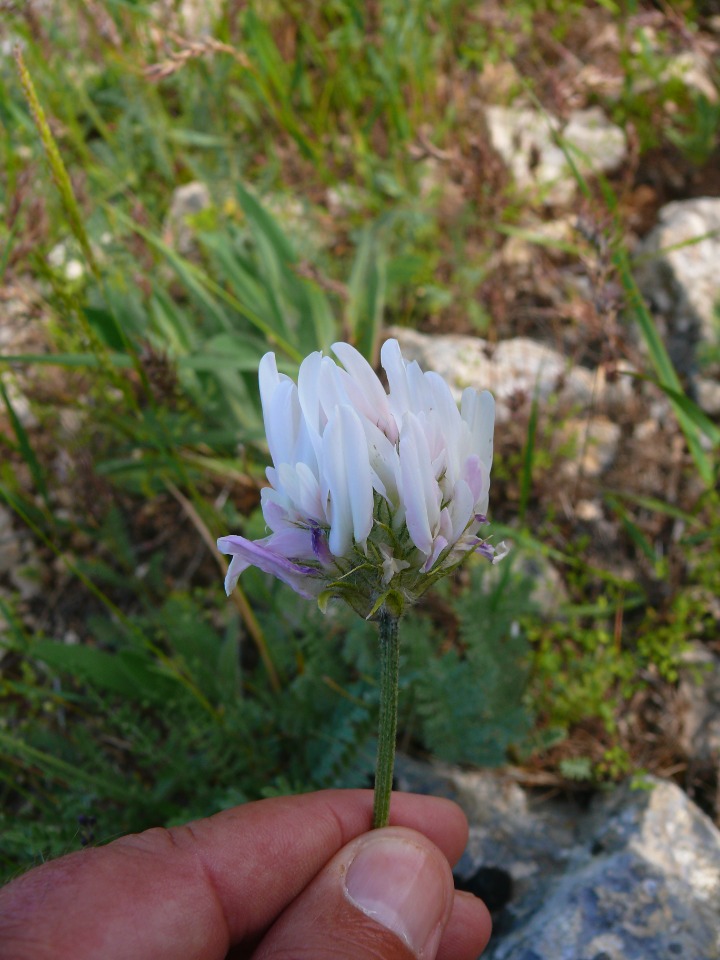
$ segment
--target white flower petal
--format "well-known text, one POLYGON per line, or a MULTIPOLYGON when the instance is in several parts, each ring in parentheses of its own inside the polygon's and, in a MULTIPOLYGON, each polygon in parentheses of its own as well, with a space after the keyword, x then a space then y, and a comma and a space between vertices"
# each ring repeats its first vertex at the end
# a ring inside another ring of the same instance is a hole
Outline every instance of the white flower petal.
POLYGON ((469 452, 477 454, 490 472, 493 456, 493 439, 495 412, 495 402, 493 396, 487 391, 478 392, 470 388, 466 388, 462 394, 461 403, 461 416, 467 423, 471 432, 471 448, 469 452))
POLYGON ((386 434, 392 443, 396 443, 399 435, 398 428, 390 408, 387 394, 380 381, 367 360, 350 344, 340 342, 332 345, 332 350, 340 360, 349 375, 357 386, 359 395, 364 401, 362 409, 358 406, 358 402, 353 397, 355 409, 362 412, 386 434))
POLYGON ((330 496, 330 524, 329 548, 335 556, 344 556, 350 552, 353 539, 363 547, 373 525, 373 492, 368 451, 363 428, 358 416, 351 407, 345 405, 336 407, 323 436, 323 468, 330 496))
POLYGON ((409 393, 410 405, 409 409, 415 413, 426 412, 430 411, 432 407, 432 396, 429 385, 422 370, 416 361, 412 361, 406 367, 409 393))
POLYGON ((446 383, 436 372, 424 373, 416 362, 406 363, 396 340, 387 340, 380 353, 389 384, 389 394, 366 360, 350 345, 341 343, 332 346, 341 366, 319 352, 309 355, 300 366, 297 384, 278 372, 274 354, 267 354, 261 361, 259 375, 262 407, 272 464, 266 471, 270 486, 261 492, 262 511, 272 535, 254 543, 241 537, 224 537, 218 545, 233 557, 225 586, 230 590, 244 568, 252 564, 283 580, 304 596, 318 597, 343 572, 353 593, 353 605, 367 601, 370 611, 376 586, 368 586, 368 565, 376 563, 376 584, 387 584, 408 568, 410 573, 400 579, 411 600, 429 584, 425 576, 439 567, 448 568, 474 550, 496 562, 507 550, 477 536, 487 507, 495 404, 490 394, 469 388, 464 392, 460 412, 446 383), (338 560, 354 561, 359 547, 368 559, 357 574, 338 560), (387 524, 393 532, 392 546, 388 541, 387 524))
POLYGON ((452 520, 452 530, 450 542, 454 543, 463 534, 473 518, 475 513, 475 503, 472 491, 466 482, 461 479, 456 482, 453 491, 453 495, 448 509, 452 520))
POLYGON ((435 529, 440 519, 440 492, 434 473, 426 439, 417 417, 407 412, 402 425, 399 446, 400 472, 400 492, 404 502, 407 528, 413 542, 426 556, 431 553, 435 529))
POLYGON ((395 340, 386 340, 380 350, 380 361, 387 377, 390 390, 389 402, 397 423, 402 425, 402 418, 410 409, 410 391, 407 380, 407 366, 400 351, 400 344, 395 340))

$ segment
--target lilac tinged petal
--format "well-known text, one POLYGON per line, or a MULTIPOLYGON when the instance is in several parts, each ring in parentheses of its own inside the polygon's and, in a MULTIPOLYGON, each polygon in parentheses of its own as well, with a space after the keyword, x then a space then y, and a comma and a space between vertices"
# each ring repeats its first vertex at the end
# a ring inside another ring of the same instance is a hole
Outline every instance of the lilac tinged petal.
POLYGON ((261 505, 263 516, 267 525, 271 530, 276 531, 288 525, 288 509, 287 498, 276 490, 271 488, 266 487, 261 490, 261 505))
POLYGON ((323 464, 330 495, 330 531, 329 544, 331 552, 336 556, 346 555, 351 550, 353 538, 363 546, 373 525, 373 489, 367 445, 363 428, 358 416, 351 407, 344 405, 336 408, 323 435, 323 464))
MULTIPOLYGON (((469 487, 472 492, 474 503, 478 504, 483 501, 487 502, 490 481, 488 469, 482 461, 479 456, 474 454, 467 459, 463 467, 462 473, 462 477, 469 487)), ((484 514, 484 510, 479 510, 479 512, 484 514)))
POLYGON ((316 524, 311 524, 310 528, 311 532, 312 550, 319 561, 325 565, 331 565, 334 561, 328 545, 327 536, 327 532, 316 524))
POLYGON ((477 546, 475 551, 491 562, 494 562, 495 555, 495 551, 492 545, 486 542, 482 542, 477 546))
POLYGON ((494 564, 496 564, 506 557, 509 552, 509 548, 504 540, 496 546, 486 541, 479 543, 475 548, 475 552, 479 553, 484 557, 494 564))
POLYGON ((260 541, 254 541, 264 544, 271 552, 294 562, 300 563, 305 560, 314 560, 314 553, 312 547, 312 533, 311 529, 292 524, 260 541))
POLYGON ((432 551, 422 568, 422 572, 426 573, 430 571, 437 561, 441 553, 445 550, 448 545, 448 542, 444 536, 437 536, 432 546, 432 551))
POLYGON ((401 492, 405 506, 407 528, 413 542, 424 554, 428 555, 432 552, 433 532, 440 519, 439 498, 440 493, 433 471, 427 442, 418 420, 411 412, 404 417, 399 444, 401 492))
POLYGON ((239 536, 232 535, 218 539, 217 544, 220 552, 233 556, 225 582, 226 593, 230 594, 240 575, 248 566, 253 565, 283 581, 304 598, 315 598, 323 588, 323 581, 317 578, 317 572, 314 568, 295 563, 270 549, 270 544, 277 535, 273 535, 262 541, 251 541, 239 536))

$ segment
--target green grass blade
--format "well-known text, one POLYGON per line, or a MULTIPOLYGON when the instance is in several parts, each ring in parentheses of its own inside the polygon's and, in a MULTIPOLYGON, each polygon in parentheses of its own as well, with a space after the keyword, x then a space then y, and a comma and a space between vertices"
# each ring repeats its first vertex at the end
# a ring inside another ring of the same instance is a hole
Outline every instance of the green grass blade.
POLYGON ((59 192, 71 231, 80 245, 88 265, 95 276, 99 276, 97 264, 90 245, 84 224, 84 219, 77 202, 70 178, 38 97, 31 77, 26 65, 20 45, 16 44, 14 52, 19 78, 50 167, 52 175, 59 192))
POLYGON ((537 384, 533 396, 525 446, 523 454, 523 463, 520 490, 520 499, 518 511, 518 518, 520 525, 524 523, 532 487, 534 457, 539 408, 537 384))
POLYGON ((387 259, 378 235, 377 227, 367 226, 363 232, 354 261, 348 286, 349 297, 346 309, 346 321, 353 343, 372 365, 377 361, 380 334, 385 304, 387 259))
POLYGON ((43 470, 36 456, 28 435, 14 408, 4 384, 0 379, 0 395, 5 405, 11 425, 17 441, 19 451, 28 467, 36 487, 49 511, 51 510, 50 505, 48 491, 43 470))

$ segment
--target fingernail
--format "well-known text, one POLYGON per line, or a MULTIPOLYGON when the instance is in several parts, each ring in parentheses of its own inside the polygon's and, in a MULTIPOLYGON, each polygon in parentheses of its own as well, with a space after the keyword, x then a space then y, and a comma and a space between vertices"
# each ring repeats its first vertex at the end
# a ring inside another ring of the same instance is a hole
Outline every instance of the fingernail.
POLYGON ((434 957, 442 934, 442 921, 445 915, 446 881, 440 864, 424 849, 411 841, 396 837, 373 837, 368 839, 350 864, 345 879, 346 894, 352 903, 377 922, 399 936, 418 957, 434 957))

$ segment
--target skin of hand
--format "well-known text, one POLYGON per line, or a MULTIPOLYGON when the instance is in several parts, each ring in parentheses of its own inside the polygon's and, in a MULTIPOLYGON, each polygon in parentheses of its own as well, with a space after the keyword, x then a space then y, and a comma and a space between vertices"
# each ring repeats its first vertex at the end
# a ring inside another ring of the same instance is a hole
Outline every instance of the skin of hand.
POLYGON ((0 890, 0 956, 5 960, 214 960, 245 958, 264 960, 476 960, 490 936, 490 917, 483 903, 472 895, 454 891, 450 865, 460 857, 467 839, 467 823, 461 809, 448 800, 409 794, 393 794, 389 827, 371 831, 372 791, 335 790, 254 802, 176 828, 157 828, 121 838, 105 846, 78 851, 29 871, 0 890))

